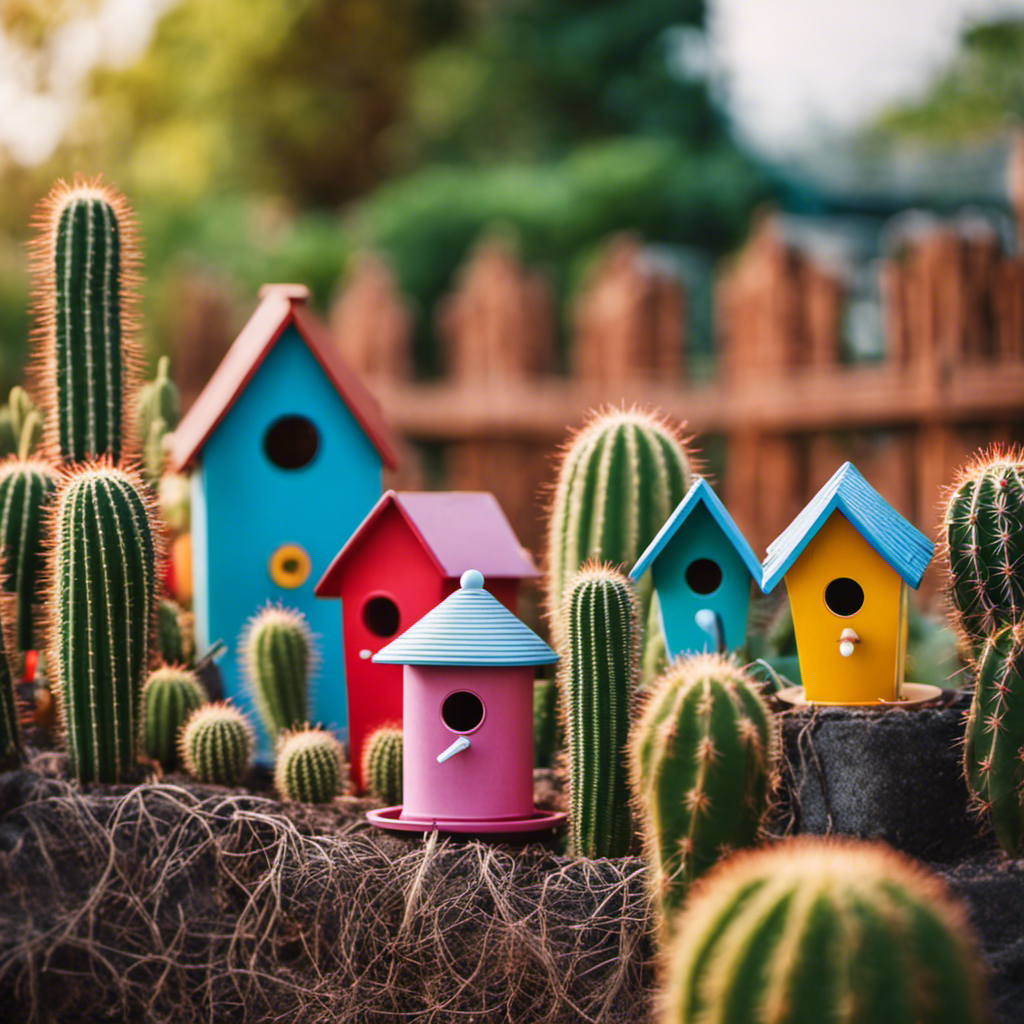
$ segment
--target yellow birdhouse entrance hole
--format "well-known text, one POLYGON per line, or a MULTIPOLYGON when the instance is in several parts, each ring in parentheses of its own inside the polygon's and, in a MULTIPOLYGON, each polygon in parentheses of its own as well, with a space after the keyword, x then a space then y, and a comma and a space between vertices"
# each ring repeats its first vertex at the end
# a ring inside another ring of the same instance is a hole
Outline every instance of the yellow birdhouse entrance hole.
POLYGON ((832 513, 785 575, 807 701, 838 704, 873 704, 900 699, 903 681, 907 625, 907 586, 899 574, 886 562, 839 511, 832 513))

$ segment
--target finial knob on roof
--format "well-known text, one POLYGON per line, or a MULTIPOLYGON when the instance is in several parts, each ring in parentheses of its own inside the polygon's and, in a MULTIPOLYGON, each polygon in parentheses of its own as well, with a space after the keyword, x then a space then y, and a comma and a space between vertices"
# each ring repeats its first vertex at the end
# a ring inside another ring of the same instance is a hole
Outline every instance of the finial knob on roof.
POLYGON ((474 569, 469 569, 464 572, 460 579, 460 585, 462 589, 476 590, 483 588, 484 580, 482 573, 474 569))
POLYGON ((309 301, 310 295, 309 289, 306 285, 297 283, 267 283, 260 287, 259 298, 263 300, 271 296, 278 296, 292 302, 305 304, 309 301))

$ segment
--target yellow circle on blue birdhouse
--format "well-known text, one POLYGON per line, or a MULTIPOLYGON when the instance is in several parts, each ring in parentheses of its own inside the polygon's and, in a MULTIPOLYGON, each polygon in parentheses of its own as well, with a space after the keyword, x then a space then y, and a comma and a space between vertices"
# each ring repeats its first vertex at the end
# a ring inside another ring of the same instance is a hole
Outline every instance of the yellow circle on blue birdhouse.
POLYGON ((296 544, 285 544, 276 549, 269 561, 269 572, 273 582, 284 588, 293 589, 300 587, 309 577, 311 570, 311 561, 307 552, 300 546, 296 544))

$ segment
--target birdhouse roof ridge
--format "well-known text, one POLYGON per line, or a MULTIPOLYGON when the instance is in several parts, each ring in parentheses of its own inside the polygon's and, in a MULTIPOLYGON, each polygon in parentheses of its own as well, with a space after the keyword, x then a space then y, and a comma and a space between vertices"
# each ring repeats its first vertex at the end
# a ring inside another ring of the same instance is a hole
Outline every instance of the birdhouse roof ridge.
POLYGON ((655 561, 693 511, 700 505, 704 506, 741 558, 754 580, 760 585, 761 577, 761 563, 725 506, 704 477, 698 477, 628 574, 633 580, 639 579, 655 561))
POLYGON ((463 573, 463 585, 373 657, 374 663, 437 666, 507 667, 551 664, 558 660, 558 654, 543 640, 473 579, 474 572, 463 573))
POLYGON ((934 543, 889 505, 849 461, 839 468, 786 529, 769 545, 763 568, 762 590, 767 594, 772 591, 834 511, 839 511, 872 547, 908 584, 916 589, 934 553, 934 543))

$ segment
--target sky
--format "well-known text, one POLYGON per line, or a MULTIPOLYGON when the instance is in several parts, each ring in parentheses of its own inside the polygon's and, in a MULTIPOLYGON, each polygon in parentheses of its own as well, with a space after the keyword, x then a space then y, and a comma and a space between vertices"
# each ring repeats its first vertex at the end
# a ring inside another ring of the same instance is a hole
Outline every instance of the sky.
MULTIPOLYGON (((954 53, 960 29, 970 20, 986 20, 1004 13, 1024 14, 1024 0, 708 0, 708 46, 702 58, 723 90, 740 136, 764 155, 783 156, 804 150, 818 138, 851 132, 887 105, 920 92, 954 53)), ((97 63, 126 63, 147 44, 157 17, 175 0, 102 0, 98 18, 69 25, 54 41, 54 73, 47 94, 40 95, 31 85, 39 74, 0 34, 0 145, 19 162, 32 164, 48 157, 75 113, 86 74, 97 63)))

